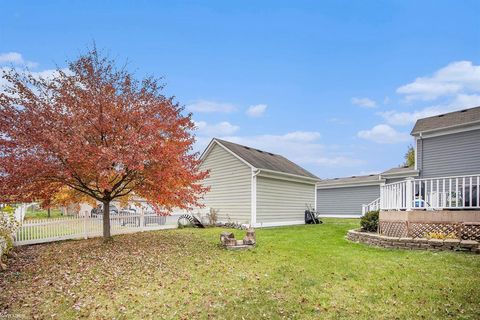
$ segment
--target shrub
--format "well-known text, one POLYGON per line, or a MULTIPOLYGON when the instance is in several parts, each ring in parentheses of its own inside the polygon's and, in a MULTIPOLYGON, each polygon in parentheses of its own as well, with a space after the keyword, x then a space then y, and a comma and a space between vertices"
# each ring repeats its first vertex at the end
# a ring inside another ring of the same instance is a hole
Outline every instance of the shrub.
POLYGON ((2 238, 6 240, 7 246, 7 254, 9 251, 13 246, 13 240, 14 240, 13 236, 18 227, 18 223, 15 219, 14 215, 11 213, 1 212, 0 210, 0 238, 2 238))
POLYGON ((218 218, 218 214, 219 210, 212 208, 210 208, 208 215, 207 213, 208 222, 210 226, 215 226, 217 223, 218 218))
POLYGON ((458 237, 456 233, 454 232, 449 233, 439 232, 428 232, 430 233, 426 233, 425 238, 430 239, 438 239, 442 240, 449 239, 458 239, 458 237))
POLYGON ((371 232, 377 232, 378 229, 379 211, 369 211, 362 217, 360 222, 361 228, 362 231, 371 232))

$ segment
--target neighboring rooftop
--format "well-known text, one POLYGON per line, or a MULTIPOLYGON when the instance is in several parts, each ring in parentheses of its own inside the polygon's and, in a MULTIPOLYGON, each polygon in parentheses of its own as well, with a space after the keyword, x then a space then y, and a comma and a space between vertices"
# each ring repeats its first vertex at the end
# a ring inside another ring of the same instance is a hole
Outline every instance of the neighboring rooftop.
POLYGON ((323 186, 346 185, 365 184, 371 183, 373 184, 377 183, 381 183, 380 176, 379 174, 371 174, 369 175, 355 176, 339 178, 327 179, 322 180, 316 185, 320 187, 323 186))
POLYGON ((398 167, 392 168, 386 171, 381 173, 382 176, 411 176, 413 172, 413 174, 418 173, 414 168, 412 165, 412 167, 406 166, 401 166, 403 167, 398 167))
POLYGON ((480 106, 472 108, 439 115, 421 119, 417 120, 417 121, 411 133, 413 135, 420 134, 418 133, 433 131, 455 127, 476 123, 480 123, 480 106))
POLYGON ((297 175, 320 180, 319 178, 286 158, 280 155, 265 151, 260 150, 246 146, 215 138, 215 140, 254 167, 258 169, 263 169, 270 170, 282 173, 297 175))

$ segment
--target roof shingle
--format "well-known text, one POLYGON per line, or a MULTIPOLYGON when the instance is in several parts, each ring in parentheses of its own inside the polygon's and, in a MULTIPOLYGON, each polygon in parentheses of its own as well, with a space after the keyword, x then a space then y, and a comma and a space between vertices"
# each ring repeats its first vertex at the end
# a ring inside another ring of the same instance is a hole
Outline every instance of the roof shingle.
POLYGON ((480 106, 472 108, 439 115, 421 119, 417 120, 417 121, 411 133, 413 136, 422 132, 438 130, 454 127, 480 122, 480 106))
POLYGON ((370 174, 372 175, 355 176, 339 178, 327 179, 322 180, 322 181, 317 184, 320 187, 325 186, 346 185, 353 184, 351 185, 366 183, 373 183, 378 182, 379 185, 382 182, 379 174, 370 174))
POLYGON ((215 138, 215 140, 254 167, 258 169, 263 169, 270 170, 282 173, 297 175, 320 180, 319 178, 286 158, 280 155, 264 151, 215 138))

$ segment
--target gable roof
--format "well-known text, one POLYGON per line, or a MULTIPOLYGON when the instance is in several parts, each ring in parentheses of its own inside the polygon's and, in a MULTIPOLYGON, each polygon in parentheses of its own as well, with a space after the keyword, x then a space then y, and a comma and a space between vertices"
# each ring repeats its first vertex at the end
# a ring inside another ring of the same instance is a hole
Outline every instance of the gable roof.
POLYGON ((260 150, 246 146, 215 138, 214 138, 210 144, 211 145, 215 142, 219 144, 256 169, 272 171, 280 173, 304 177, 312 179, 320 180, 319 178, 288 159, 280 155, 260 150))
POLYGON ((421 119, 417 120, 417 121, 411 133, 413 135, 417 135, 423 132, 435 131, 449 128, 467 125, 471 124, 480 123, 480 106, 472 108, 439 115, 421 119))

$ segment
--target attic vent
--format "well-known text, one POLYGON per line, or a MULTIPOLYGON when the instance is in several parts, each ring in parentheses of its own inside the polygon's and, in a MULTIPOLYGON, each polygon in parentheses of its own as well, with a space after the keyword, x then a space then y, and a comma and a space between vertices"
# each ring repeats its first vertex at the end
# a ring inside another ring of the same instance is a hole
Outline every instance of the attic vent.
POLYGON ((462 113, 468 111, 468 109, 464 109, 464 110, 459 111, 462 113))
POLYGON ((356 178, 356 176, 351 176, 351 178, 356 178))
POLYGON ((260 150, 256 150, 257 152, 264 153, 264 152, 260 150))
POLYGON ((374 174, 370 174, 369 176, 374 176, 374 174))
POLYGON ((250 150, 250 148, 245 146, 244 147, 245 149, 250 150))
POLYGON ((444 117, 444 114, 440 115, 437 117, 444 117))
POLYGON ((275 154, 271 153, 267 153, 270 154, 268 155, 275 156, 275 154))
POLYGON ((334 180, 338 180, 340 178, 334 178, 334 180))

